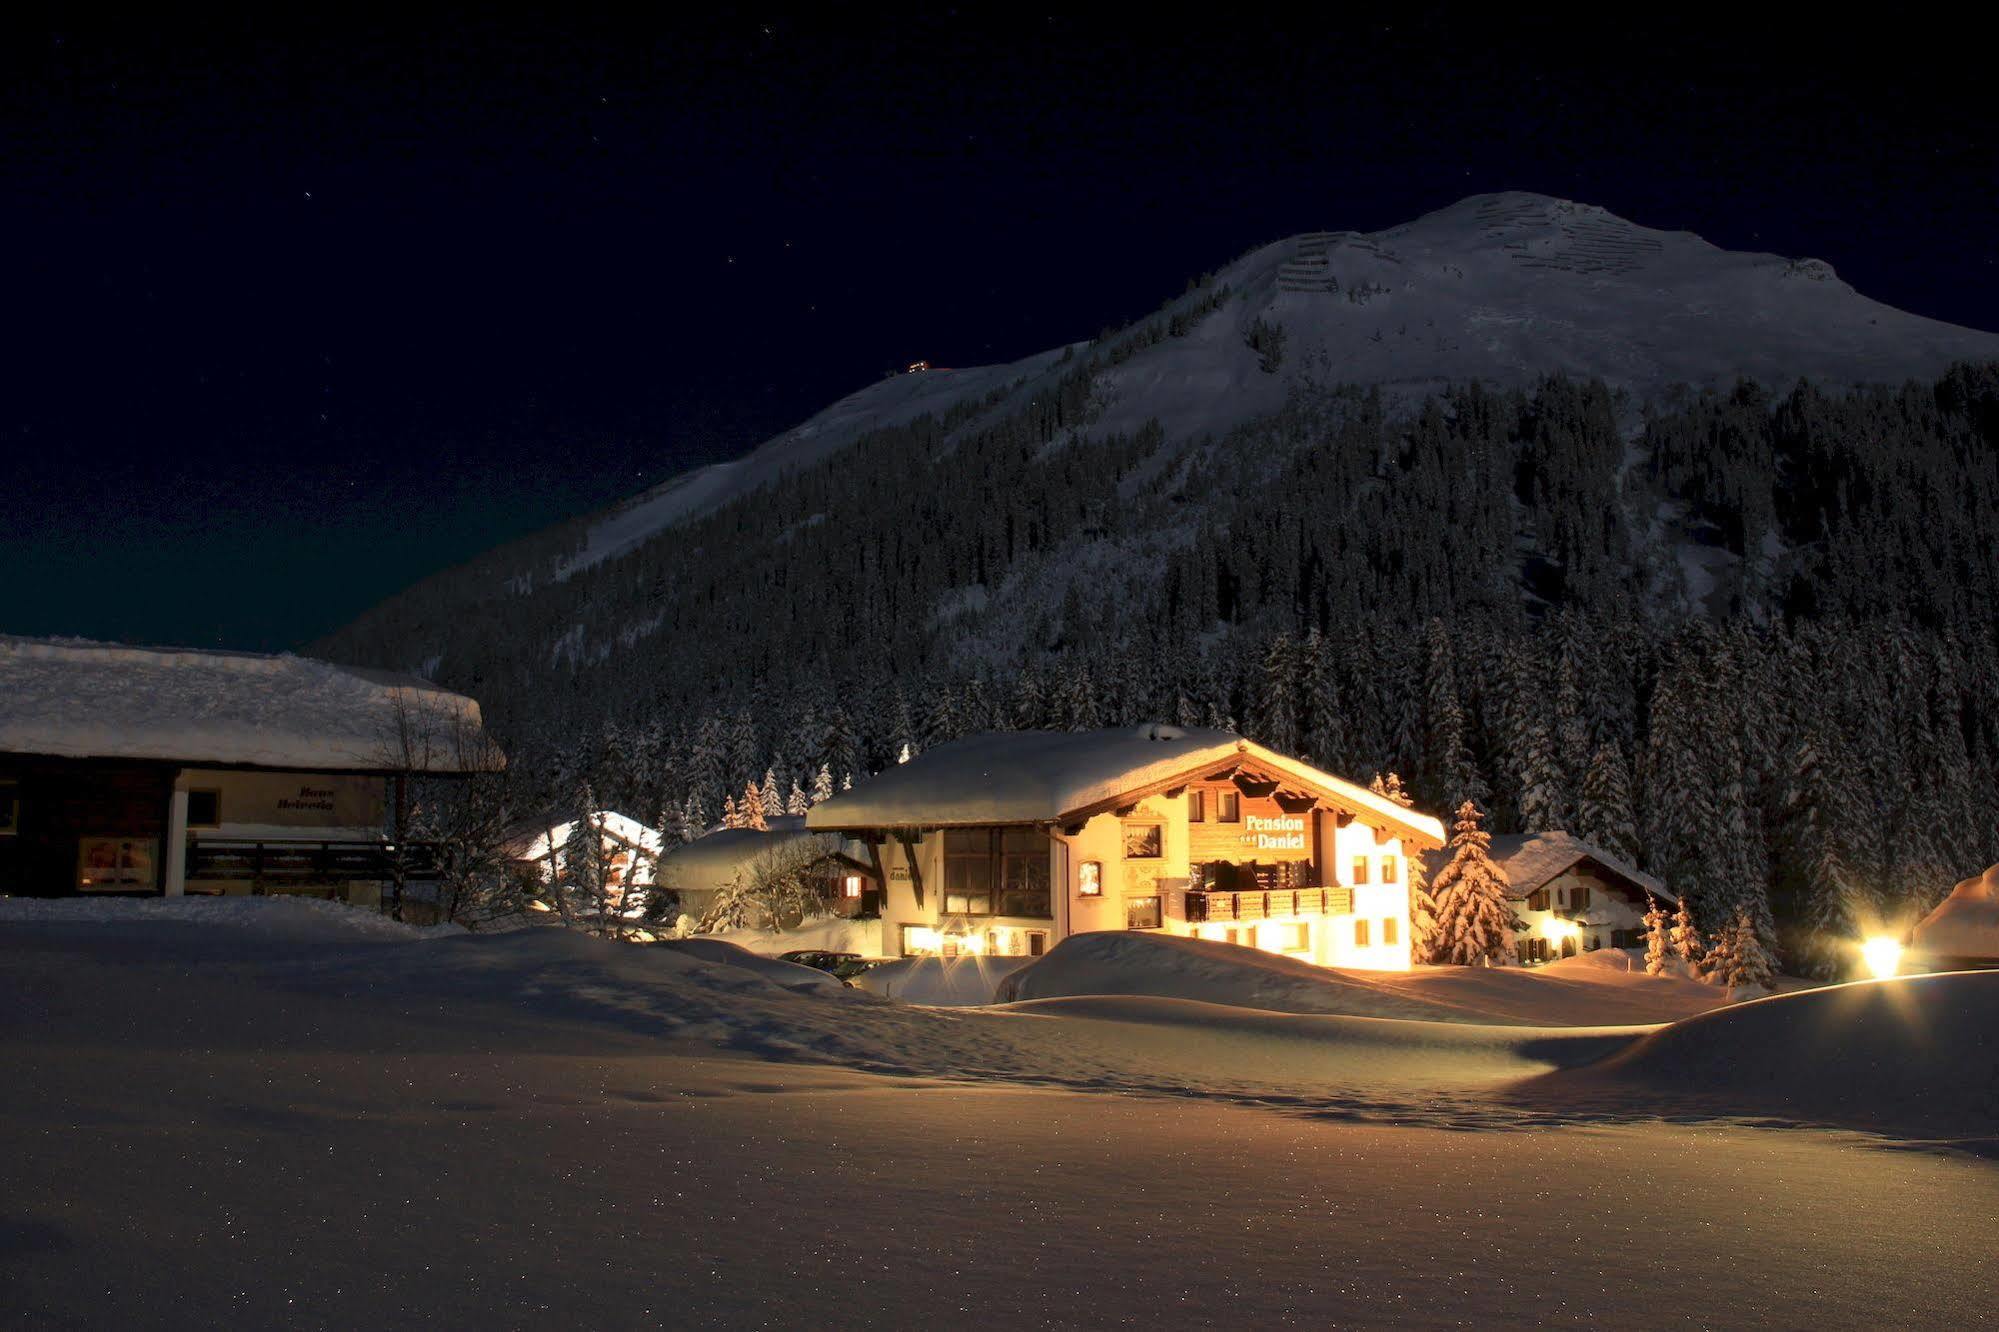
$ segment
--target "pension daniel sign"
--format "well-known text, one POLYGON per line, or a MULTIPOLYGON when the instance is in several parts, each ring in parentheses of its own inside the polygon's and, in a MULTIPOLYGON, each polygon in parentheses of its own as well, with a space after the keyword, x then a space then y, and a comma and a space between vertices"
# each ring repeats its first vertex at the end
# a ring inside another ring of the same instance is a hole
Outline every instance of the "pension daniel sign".
POLYGON ((1245 830, 1241 841, 1260 850, 1306 850, 1305 819, 1296 815, 1283 815, 1272 817, 1250 815, 1245 818, 1245 830))

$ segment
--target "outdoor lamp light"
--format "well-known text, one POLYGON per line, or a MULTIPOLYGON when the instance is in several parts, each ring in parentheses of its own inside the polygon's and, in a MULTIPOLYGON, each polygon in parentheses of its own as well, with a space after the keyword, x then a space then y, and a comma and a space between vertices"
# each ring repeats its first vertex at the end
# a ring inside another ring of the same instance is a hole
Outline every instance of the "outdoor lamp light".
POLYGON ((1871 936, 1861 944, 1861 954, 1864 962, 1872 976, 1876 978, 1887 978, 1895 976, 1899 970, 1903 949, 1899 940, 1892 936, 1871 936))

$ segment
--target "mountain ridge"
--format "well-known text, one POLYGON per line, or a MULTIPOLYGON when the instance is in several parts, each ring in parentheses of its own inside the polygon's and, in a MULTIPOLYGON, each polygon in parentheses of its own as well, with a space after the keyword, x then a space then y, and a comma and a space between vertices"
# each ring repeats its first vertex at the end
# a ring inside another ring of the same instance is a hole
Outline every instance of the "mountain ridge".
MULTIPOLYGON (((1408 398, 1469 381, 1516 389, 1553 374, 1596 380, 1643 396, 1676 384, 1723 388, 1744 377, 1779 389, 1802 377, 1831 387, 1931 377, 1953 362, 1999 359, 1999 335, 1927 319, 1861 296, 1821 260, 1721 249, 1691 232, 1644 228, 1596 206, 1529 192, 1477 194, 1380 232, 1308 231, 1255 248, 1210 275, 1231 298, 1181 336, 1146 347, 1098 377, 1095 414, 1083 437, 1133 431, 1156 419, 1182 440, 1276 413, 1299 389, 1361 383, 1408 398), (1268 374, 1245 341, 1258 319, 1285 329, 1284 359, 1268 374)), ((557 579, 631 549, 669 526, 713 510, 792 468, 819 461, 871 430, 1000 395, 1008 398, 1049 388, 1087 343, 1073 343, 1002 364, 899 375, 862 387, 734 460, 695 469, 601 511, 578 552, 555 567, 557 579)), ((1153 320, 1187 303, 1169 301, 1153 320)))

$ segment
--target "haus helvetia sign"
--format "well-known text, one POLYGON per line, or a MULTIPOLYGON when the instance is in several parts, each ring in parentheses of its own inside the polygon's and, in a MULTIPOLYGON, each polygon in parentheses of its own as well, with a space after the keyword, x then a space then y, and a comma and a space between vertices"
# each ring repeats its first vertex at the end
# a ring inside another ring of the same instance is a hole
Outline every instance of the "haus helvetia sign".
POLYGON ((1302 816, 1284 815, 1269 817, 1251 815, 1246 817, 1243 842, 1259 850, 1306 850, 1305 822, 1302 816))

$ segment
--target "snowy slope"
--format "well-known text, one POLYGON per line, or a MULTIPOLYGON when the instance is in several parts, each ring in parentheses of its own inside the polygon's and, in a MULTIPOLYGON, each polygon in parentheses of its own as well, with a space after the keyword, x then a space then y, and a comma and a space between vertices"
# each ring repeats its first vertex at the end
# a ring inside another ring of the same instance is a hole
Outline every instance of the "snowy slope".
MULTIPOLYGON (((1692 234, 1649 229, 1593 206, 1522 191, 1474 196, 1406 224, 1375 233, 1310 232, 1261 247, 1216 274, 1232 298, 1184 336, 1162 340, 1098 376, 1096 433, 1130 431, 1155 418, 1182 441, 1271 414, 1301 387, 1364 384, 1417 392, 1470 379, 1517 387, 1558 372, 1641 392, 1674 384, 1725 385, 1743 376, 1784 388, 1802 376, 1834 385, 1887 382, 1932 375, 1956 360, 1999 359, 1999 336, 1904 313, 1860 295, 1821 261, 1724 250, 1692 234), (1244 334, 1257 319, 1282 325, 1288 344, 1275 373, 1264 373, 1244 334)), ((689 472, 607 512, 590 526, 583 551, 561 569, 564 575, 634 548, 677 522, 705 513, 797 467, 821 460, 874 428, 899 424, 1010 388, 1025 394, 1051 387, 1070 367, 1058 347, 1012 364, 904 375, 862 389, 735 461, 689 472)))
MULTIPOLYGON (((1588 1112, 1557 1073, 1527 1105, 1506 1093, 1523 1076, 1577 1065, 1643 1032, 1560 1032, 1249 1012, 1172 999, 1051 1000, 1007 1011, 943 1010, 787 991, 736 967, 544 929, 502 939, 288 943, 258 929, 134 919, 127 925, 0 924, 0 1326, 16 1327, 879 1326, 948 1319, 971 1326, 1410 1327, 1979 1327, 1999 1301, 1990 1229, 1999 1165, 1926 1150, 1881 1150, 1839 1133, 1728 1122, 1740 1109, 1689 1107, 1670 1089, 1588 1112)), ((1947 1023, 1931 1046, 1930 1079, 1989 1053, 1975 1025, 1947 1023)), ((1918 1029, 1935 993, 1909 987, 1908 1021, 1918 1029)))

